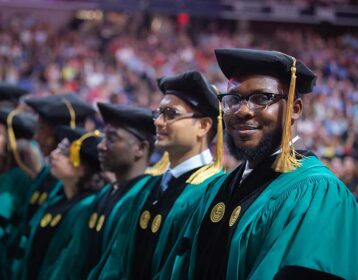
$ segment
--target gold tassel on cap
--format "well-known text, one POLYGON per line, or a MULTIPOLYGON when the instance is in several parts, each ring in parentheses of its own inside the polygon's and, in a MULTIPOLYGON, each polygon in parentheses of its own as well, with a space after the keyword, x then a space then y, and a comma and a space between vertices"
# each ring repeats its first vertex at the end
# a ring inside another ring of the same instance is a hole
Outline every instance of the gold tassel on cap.
POLYGON ((62 100, 66 106, 69 112, 70 116, 70 126, 72 129, 76 128, 76 116, 75 111, 72 105, 68 100, 64 99, 62 99, 62 100))
POLYGON ((293 62, 291 69, 291 78, 286 110, 284 119, 282 140, 281 141, 281 152, 274 163, 273 167, 275 171, 283 173, 292 171, 301 166, 301 163, 297 160, 295 151, 293 145, 294 144, 290 145, 291 137, 291 119, 293 108, 295 94, 296 80, 296 59, 292 56, 293 62))
MULTIPOLYGON (((201 184, 205 180, 221 171, 223 167, 222 163, 224 146, 223 133, 223 128, 222 107, 221 102, 219 102, 219 113, 217 119, 218 120, 217 127, 217 136, 216 151, 215 160, 212 164, 206 165, 201 168, 195 172, 190 176, 186 182, 195 185, 201 184)), ((219 92, 215 85, 212 85, 217 94, 219 94, 219 92)))
POLYGON ((217 137, 216 154, 216 158, 215 165, 221 169, 222 169, 223 165, 223 157, 224 145, 223 126, 222 107, 221 103, 219 101, 219 111, 217 129, 217 137))
POLYGON ((37 174, 33 171, 27 166, 25 164, 21 159, 17 149, 17 146, 15 134, 13 128, 13 121, 14 117, 21 112, 17 110, 13 110, 8 114, 6 122, 7 122, 7 126, 8 138, 10 149, 18 166, 25 172, 31 176, 33 179, 36 175, 37 174))
POLYGON ((70 147, 70 159, 74 167, 78 167, 80 164, 80 151, 83 141, 91 137, 100 137, 103 135, 97 130, 93 131, 95 132, 90 132, 83 135, 78 139, 72 142, 71 146, 70 147))
POLYGON ((148 167, 145 172, 147 174, 154 176, 158 176, 164 174, 169 164, 169 157, 168 152, 164 152, 163 156, 162 157, 156 164, 151 167, 148 167))

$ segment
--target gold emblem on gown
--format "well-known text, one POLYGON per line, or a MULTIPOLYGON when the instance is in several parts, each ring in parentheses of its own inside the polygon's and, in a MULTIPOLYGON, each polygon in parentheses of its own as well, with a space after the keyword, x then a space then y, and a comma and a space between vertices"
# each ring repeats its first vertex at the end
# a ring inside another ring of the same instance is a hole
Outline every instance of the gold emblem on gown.
POLYGON ((46 213, 48 214, 45 214, 41 220, 40 225, 43 228, 47 226, 51 221, 52 219, 52 215, 50 213, 46 213))
POLYGON ((218 223, 223 217, 225 213, 225 204, 223 202, 219 202, 213 207, 210 216, 210 218, 213 223, 218 223))
POLYGON ((61 220, 62 219, 62 215, 61 214, 57 214, 51 221, 50 225, 51 227, 55 227, 61 220))
POLYGON ((90 217, 88 224, 89 228, 91 229, 95 228, 97 221, 98 216, 96 212, 94 212, 90 217))
POLYGON ((151 220, 151 215, 149 211, 147 211, 147 210, 143 212, 140 217, 139 224, 142 229, 147 229, 150 218, 151 220))
POLYGON ((230 217, 229 224, 230 227, 232 227, 235 223, 239 217, 240 215, 241 210, 241 206, 237 206, 233 211, 230 217))
POLYGON ((46 200, 48 195, 45 191, 44 194, 43 192, 39 198, 38 203, 40 205, 42 205, 46 200))
POLYGON ((157 233, 160 228, 162 219, 162 215, 158 214, 158 216, 157 214, 153 220, 151 227, 152 234, 153 233, 157 233))
POLYGON ((98 220, 96 228, 97 233, 98 232, 102 229, 105 219, 105 215, 101 215, 98 220))
POLYGON ((39 191, 35 191, 31 197, 30 202, 30 204, 35 204, 37 201, 40 195, 39 191))

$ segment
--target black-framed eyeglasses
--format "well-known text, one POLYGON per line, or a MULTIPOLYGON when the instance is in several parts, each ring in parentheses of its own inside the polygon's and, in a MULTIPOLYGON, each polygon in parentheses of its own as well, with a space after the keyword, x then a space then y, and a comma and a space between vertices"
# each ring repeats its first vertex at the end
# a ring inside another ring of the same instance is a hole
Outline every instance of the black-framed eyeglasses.
POLYGON ((222 104, 224 114, 225 113, 231 113, 235 112, 239 109, 243 102, 247 102, 246 103, 250 111, 257 112, 265 110, 270 105, 275 101, 279 99, 287 99, 287 95, 279 94, 262 92, 258 93, 254 93, 248 96, 244 97, 236 93, 230 92, 232 93, 219 94, 218 97, 222 104))
POLYGON ((164 122, 174 122, 174 121, 186 118, 200 118, 201 116, 194 113, 193 112, 189 113, 181 112, 174 108, 169 107, 165 107, 163 108, 159 108, 153 111, 152 112, 152 117, 154 121, 157 120, 162 114, 164 122))

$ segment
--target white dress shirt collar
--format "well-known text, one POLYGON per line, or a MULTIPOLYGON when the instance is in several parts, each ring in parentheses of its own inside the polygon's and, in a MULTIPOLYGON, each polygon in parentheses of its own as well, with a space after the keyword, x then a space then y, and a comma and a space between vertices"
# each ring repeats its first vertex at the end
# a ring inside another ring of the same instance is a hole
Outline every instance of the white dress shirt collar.
POLYGON ((186 160, 175 167, 171 169, 169 164, 169 170, 172 175, 176 178, 177 178, 186 173, 192 170, 205 165, 209 164, 213 162, 213 158, 209 149, 208 149, 186 160))

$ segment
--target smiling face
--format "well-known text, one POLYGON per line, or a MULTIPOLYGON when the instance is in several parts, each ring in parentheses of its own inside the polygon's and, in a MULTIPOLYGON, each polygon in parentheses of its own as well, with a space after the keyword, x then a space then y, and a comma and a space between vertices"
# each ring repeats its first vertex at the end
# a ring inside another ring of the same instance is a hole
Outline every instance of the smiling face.
POLYGON ((201 139, 205 138, 211 126, 212 122, 209 117, 201 118, 193 118, 193 111, 187 103, 175 95, 168 94, 163 97, 158 108, 163 111, 166 108, 170 108, 175 109, 178 113, 178 117, 169 121, 165 120, 162 113, 154 122, 156 129, 156 138, 155 145, 156 147, 169 152, 170 155, 191 153, 196 147, 200 143, 201 139))
MULTIPOLYGON (((286 100, 282 99, 278 99, 270 104, 265 110, 255 112, 247 107, 247 103, 243 102, 237 110, 224 113, 224 119, 228 135, 227 139, 230 152, 238 159, 256 161, 272 153, 279 148, 281 141, 283 125, 283 118, 286 104, 286 100)), ((256 75, 251 75, 235 80, 231 83, 228 90, 244 97, 249 96, 255 93, 261 92, 277 94, 287 94, 289 89, 276 78, 270 76, 256 75)), ((301 99, 295 99, 294 112, 292 119, 292 123, 298 118, 302 108, 302 104, 301 99)))

